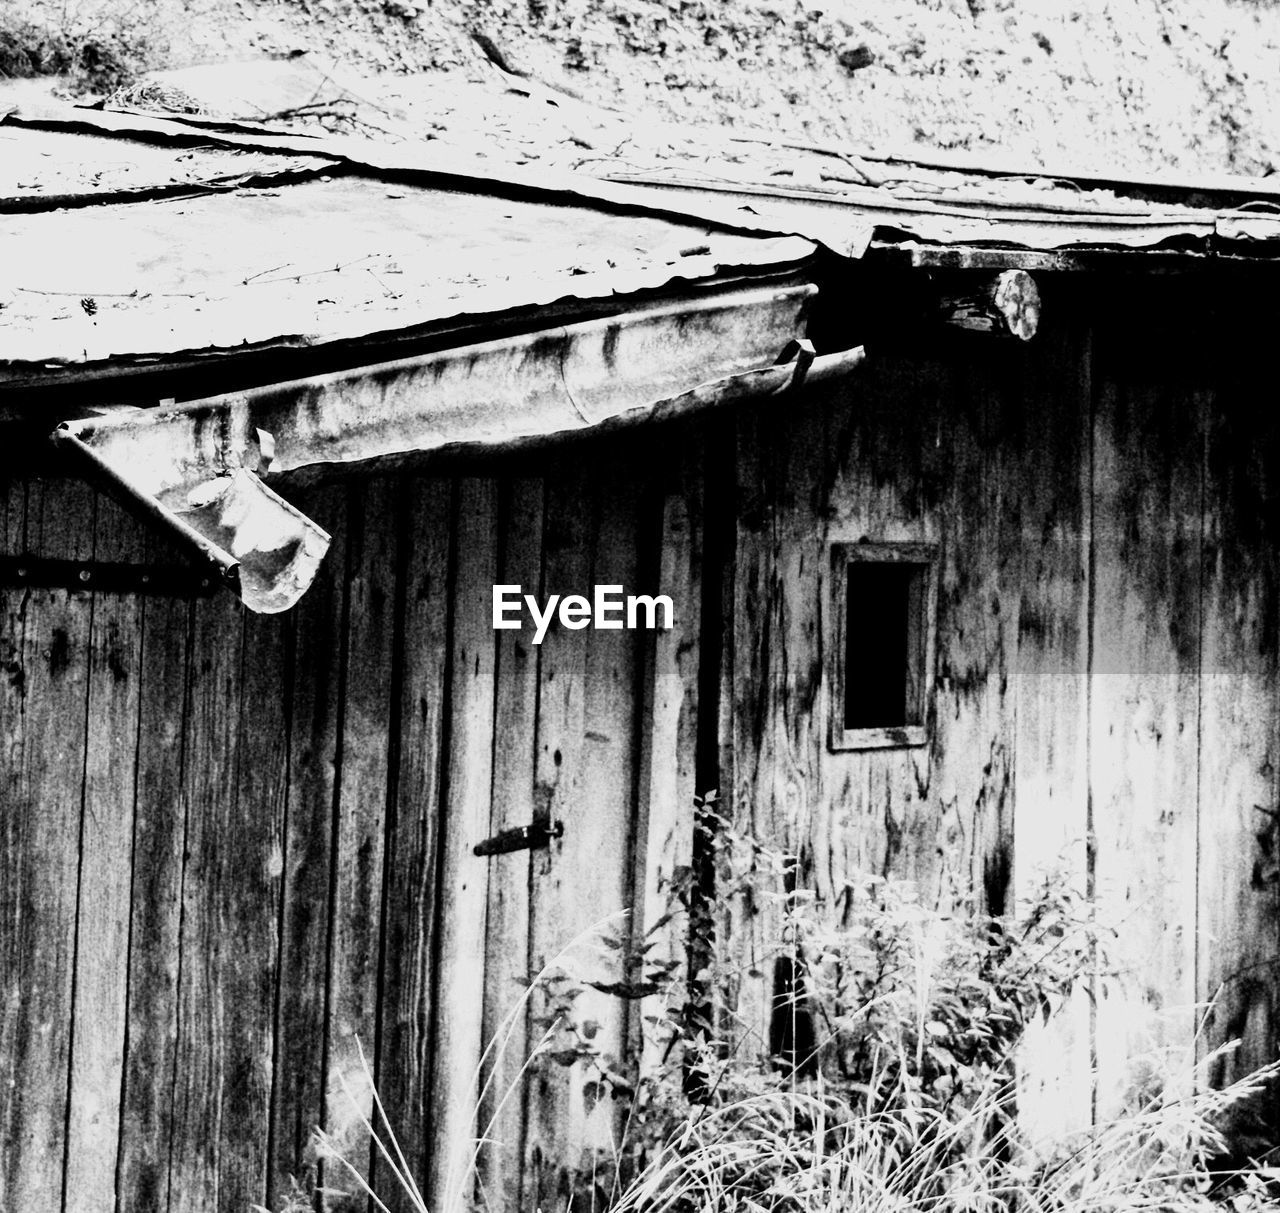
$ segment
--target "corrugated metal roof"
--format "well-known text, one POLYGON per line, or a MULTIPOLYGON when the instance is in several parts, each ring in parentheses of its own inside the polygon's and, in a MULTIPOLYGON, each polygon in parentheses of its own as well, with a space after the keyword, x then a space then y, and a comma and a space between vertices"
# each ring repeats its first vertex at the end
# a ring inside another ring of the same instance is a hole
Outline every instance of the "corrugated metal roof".
POLYGON ((275 189, 239 189, 226 193, 11 216, 0 236, 0 259, 9 291, 0 336, 0 363, 76 363, 153 358, 180 352, 231 350, 270 343, 318 344, 570 298, 593 298, 712 278, 731 266, 771 268, 802 262, 814 249, 804 239, 709 233, 704 226, 635 215, 617 216, 584 206, 507 199, 339 176, 275 189))
POLYGON ((760 219, 717 203, 708 209, 713 220, 677 213, 623 186, 566 191, 557 181, 519 182, 457 172, 360 143, 206 130, 195 124, 71 110, 46 124, 0 126, 0 136, 22 153, 1 183, 9 190, 0 207, 11 212, 0 235, 0 304, 5 322, 0 331, 0 378, 25 378, 37 367, 147 361, 185 354, 240 351, 248 347, 318 345, 571 300, 601 299, 741 273, 770 273, 802 263, 815 248, 804 238, 752 233, 760 219))
MULTIPOLYGON (((752 202, 793 224, 798 214, 829 227, 808 233, 838 249, 841 228, 858 218, 876 226, 876 239, 889 242, 908 237, 942 245, 983 244, 1027 249, 1146 248, 1171 241, 1234 242, 1233 255, 1272 254, 1257 242, 1277 240, 1280 217, 1280 178, 1159 176, 1011 163, 922 147, 883 149, 807 144, 737 133, 731 129, 682 126, 594 106, 537 84, 495 71, 490 81, 459 80, 455 74, 426 74, 382 84, 378 97, 352 109, 350 121, 382 125, 391 134, 431 141, 433 147, 486 163, 545 170, 568 170, 600 180, 661 189, 668 205, 701 203, 717 195, 752 202)), ((293 63, 256 77, 258 113, 269 106, 273 89, 285 95, 294 75, 317 70, 293 63)), ((170 73, 179 83, 189 83, 185 73, 170 73)))
POLYGON ((800 213, 825 222, 856 216, 876 227, 876 239, 890 243, 907 237, 942 245, 979 244, 1036 250, 1081 248, 1144 249, 1172 241, 1234 242, 1233 255, 1274 254, 1257 243, 1280 241, 1280 178, 1154 176, 1002 162, 926 148, 878 149, 808 144, 645 120, 554 94, 533 82, 498 76, 490 84, 427 75, 400 80, 383 103, 396 106, 393 125, 402 130, 429 126, 433 141, 458 150, 469 148, 512 164, 571 170, 598 179, 661 190, 669 205, 721 196, 753 200, 793 222, 800 213))

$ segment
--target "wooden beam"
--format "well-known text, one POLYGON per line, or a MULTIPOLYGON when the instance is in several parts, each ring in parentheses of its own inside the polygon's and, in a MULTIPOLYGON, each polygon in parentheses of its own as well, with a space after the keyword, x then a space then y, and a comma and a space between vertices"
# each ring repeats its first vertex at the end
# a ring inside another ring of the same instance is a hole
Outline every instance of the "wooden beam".
MULTIPOLYGON (((918 269, 954 271, 984 271, 994 274, 1005 270, 1018 269, 1030 272, 1071 272, 1085 268, 1077 254, 1058 250, 1048 251, 1001 247, 938 245, 909 241, 874 240, 866 257, 868 263, 889 263, 918 269)), ((1134 250, 1127 250, 1123 255, 1127 255, 1134 250)))
POLYGON ((960 278, 941 278, 938 310, 943 323, 973 331, 993 333, 1004 336, 1015 336, 1024 341, 1031 339, 1037 331, 1041 308, 1039 291, 1033 276, 1022 269, 1006 269, 994 275, 985 274, 960 278))

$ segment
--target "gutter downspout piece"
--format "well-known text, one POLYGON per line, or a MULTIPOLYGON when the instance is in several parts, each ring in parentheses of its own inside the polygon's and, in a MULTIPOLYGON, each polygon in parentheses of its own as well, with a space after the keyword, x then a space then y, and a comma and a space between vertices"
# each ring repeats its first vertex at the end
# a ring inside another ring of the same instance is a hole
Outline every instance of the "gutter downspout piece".
POLYGON ((81 438, 77 429, 93 423, 61 423, 50 437, 55 447, 132 514, 159 528, 213 571, 253 612, 269 614, 290 609, 312 583, 330 543, 330 535, 264 484, 256 475, 241 467, 197 485, 188 492, 184 503, 172 509, 140 486, 113 462, 105 459, 81 438))

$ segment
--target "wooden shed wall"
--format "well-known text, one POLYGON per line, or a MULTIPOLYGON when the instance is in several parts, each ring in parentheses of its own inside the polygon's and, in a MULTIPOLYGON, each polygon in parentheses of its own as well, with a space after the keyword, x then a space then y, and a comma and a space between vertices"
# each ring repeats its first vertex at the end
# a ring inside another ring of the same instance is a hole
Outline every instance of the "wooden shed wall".
MULTIPOLYGON (((1210 279, 1050 279, 1040 335, 1026 347, 947 338, 874 356, 857 378, 798 411, 756 411, 738 425, 731 567, 733 623, 723 682, 730 694, 722 769, 736 812, 800 856, 807 879, 822 898, 837 901, 860 872, 908 876, 938 905, 974 889, 992 910, 1014 909, 1051 870, 1095 897, 1098 920, 1117 931, 1110 962, 1119 972, 1034 1040, 1025 1060, 1023 1108, 1031 1127, 1048 1133, 1115 1111, 1170 1063, 1180 1074, 1211 1045, 1242 1037, 1244 1049, 1215 1067, 1220 1078, 1277 1057, 1277 690, 1277 460, 1280 432, 1265 355, 1267 315, 1244 315, 1210 279), (833 752, 826 746, 830 695, 820 649, 828 612, 831 541, 936 541, 941 552, 931 744, 923 748, 833 752)), ((730 912, 744 971, 759 973, 742 1009, 759 1024, 770 1010, 769 928, 730 912)))
MULTIPOLYGON (((849 382, 792 402, 470 473, 353 479, 293 494, 336 538, 320 581, 287 618, 248 617, 232 602, 9 588, 0 592, 0 848, 0 1210, 45 1207, 63 1191, 67 1210, 239 1208, 278 1200, 305 1162, 313 1124, 342 1125, 361 1042, 434 1208, 455 1191, 474 1118, 480 1053, 529 973, 583 927, 620 908, 651 918, 661 879, 688 851, 693 793, 719 782, 737 812, 799 852, 806 880, 831 900, 865 869, 914 877, 939 902, 975 886, 993 908, 1012 908, 1040 865, 1060 856, 1119 930, 1124 986, 1094 1009, 1078 1005, 1027 1058, 1027 1108, 1046 1129, 1115 1105, 1147 1035, 1194 1051, 1195 1003, 1221 991, 1204 1038, 1245 1035, 1253 1062, 1275 1055, 1277 640, 1274 465, 1278 422, 1255 405, 1266 344, 1174 290, 1049 283, 1042 335, 1026 346, 969 338, 883 352, 849 382), (831 753, 822 654, 831 540, 936 540, 941 569, 933 739, 923 750, 831 753), (490 627, 490 586, 497 580, 552 594, 610 581, 673 595, 678 625, 670 634, 553 630, 541 647, 490 627), (565 836, 548 849, 478 860, 475 841, 538 817, 564 820, 565 836)), ((493 1202, 512 1208, 562 1208, 565 1166, 609 1135, 608 1108, 587 1109, 578 1083, 556 1070, 502 1107, 482 1177, 493 1202)), ((2 550, 88 559, 164 558, 141 528, 76 484, 16 479, 4 486, 2 550)), ((744 1014, 765 1017, 770 1002, 768 923, 735 907, 723 919, 727 943, 764 976, 742 988, 744 1014)), ((636 1014, 600 996, 595 1016, 616 1048, 634 1047, 636 1014)), ((499 1062, 499 1090, 516 1076, 524 1020, 499 1062)))
MULTIPOLYGON (((460 1184, 475 1120, 480 1052, 521 992, 520 979, 593 921, 656 897, 660 875, 678 860, 692 792, 697 607, 665 633, 563 632, 534 650, 525 635, 491 629, 491 586, 502 579, 565 594, 597 581, 697 585, 696 540, 682 470, 631 465, 616 451, 542 465, 542 476, 359 479, 299 494, 299 502, 336 536, 322 578, 288 617, 252 617, 227 594, 196 601, 8 587, 1 598, 0 783, 0 1209, 100 1210, 233 1210, 281 1199, 291 1174, 307 1180, 311 1127, 325 1123, 362 1153, 343 1079, 363 1101, 357 1040, 434 1209, 460 1184), (553 849, 477 859, 474 843, 539 816, 563 819, 566 833, 553 849)), ((510 1144, 486 1161, 484 1183, 506 1207, 563 1207, 565 1168, 608 1132, 607 1108, 592 1115, 566 1073, 539 1077, 536 1098, 511 1100, 494 1130, 510 1144)), ((10 480, 1 499, 6 552, 134 561, 166 558, 114 504, 71 482, 10 480)), ((618 1053, 629 1033, 625 1010, 604 1004, 596 1012, 618 1053)), ((495 1089, 512 1082, 523 1042, 520 1018, 495 1089)), ((339 1191, 350 1182, 330 1166, 323 1181, 339 1191)))

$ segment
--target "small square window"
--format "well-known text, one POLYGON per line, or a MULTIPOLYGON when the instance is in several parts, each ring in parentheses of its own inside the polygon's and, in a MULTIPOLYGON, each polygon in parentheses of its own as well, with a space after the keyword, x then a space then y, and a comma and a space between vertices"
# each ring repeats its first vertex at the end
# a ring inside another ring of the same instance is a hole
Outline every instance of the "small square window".
POLYGON ((832 693, 830 742, 832 750, 845 750, 916 746, 926 744, 931 688, 933 682, 936 599, 936 547, 930 544, 833 544, 832 614, 835 624, 830 663, 832 693))

